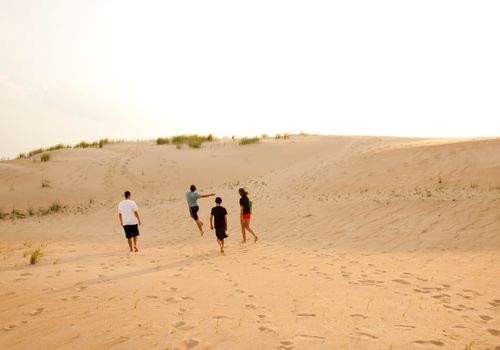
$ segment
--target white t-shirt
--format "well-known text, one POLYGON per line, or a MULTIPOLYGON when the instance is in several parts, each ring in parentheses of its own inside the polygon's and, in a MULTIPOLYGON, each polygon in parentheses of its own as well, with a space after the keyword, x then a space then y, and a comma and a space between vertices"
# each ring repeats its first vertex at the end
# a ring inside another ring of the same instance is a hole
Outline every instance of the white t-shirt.
POLYGON ((138 207, 136 203, 132 200, 127 199, 121 201, 118 206, 118 212, 122 214, 122 219, 123 225, 134 225, 138 224, 138 221, 134 213, 136 211, 138 211, 138 207))

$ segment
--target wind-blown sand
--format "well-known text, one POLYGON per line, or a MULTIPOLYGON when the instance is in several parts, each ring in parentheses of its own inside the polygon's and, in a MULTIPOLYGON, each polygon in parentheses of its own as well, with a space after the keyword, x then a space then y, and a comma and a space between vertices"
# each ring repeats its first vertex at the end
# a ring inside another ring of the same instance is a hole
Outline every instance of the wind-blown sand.
POLYGON ((398 138, 297 136, 287 140, 263 139, 260 144, 241 146, 229 140, 207 143, 199 150, 141 142, 106 145, 104 149, 71 149, 52 152, 50 161, 45 163, 28 159, 0 162, 0 208, 4 211, 46 208, 56 200, 66 207, 61 213, 0 221, 0 349, 500 349, 500 139, 454 140, 402 139, 398 138), (202 238, 189 215, 184 195, 193 182, 205 193, 216 192, 229 212, 229 229, 225 256, 219 253, 214 233, 207 228, 213 197, 199 200, 201 217, 208 232, 202 238), (124 190, 130 190, 143 218, 138 254, 130 254, 115 211, 124 190), (257 243, 240 244, 238 192, 240 186, 247 188, 254 203, 251 225, 261 238, 257 243), (44 255, 37 265, 29 265, 29 254, 41 245, 44 255), (51 186, 42 188, 42 179, 51 186))

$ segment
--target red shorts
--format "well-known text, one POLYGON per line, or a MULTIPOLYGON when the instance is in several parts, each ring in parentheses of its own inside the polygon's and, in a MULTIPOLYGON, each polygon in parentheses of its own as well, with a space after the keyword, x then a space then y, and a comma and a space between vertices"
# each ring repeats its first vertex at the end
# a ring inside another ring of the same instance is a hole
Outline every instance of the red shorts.
POLYGON ((242 214, 241 217, 241 219, 246 220, 251 218, 251 214, 242 214))

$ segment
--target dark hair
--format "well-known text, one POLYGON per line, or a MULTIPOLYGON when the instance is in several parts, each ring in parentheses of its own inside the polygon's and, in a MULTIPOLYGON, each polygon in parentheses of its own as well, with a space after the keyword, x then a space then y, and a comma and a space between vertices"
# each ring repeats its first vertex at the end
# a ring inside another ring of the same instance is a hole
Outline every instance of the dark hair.
POLYGON ((216 197, 215 202, 215 203, 219 204, 222 203, 222 198, 220 197, 216 197))
POLYGON ((238 191, 241 196, 243 197, 247 197, 248 193, 244 188, 240 188, 238 191))
POLYGON ((191 192, 197 191, 196 190, 196 186, 195 185, 191 185, 190 188, 191 192))
POLYGON ((125 198, 129 198, 131 194, 130 191, 125 191, 124 194, 125 198))

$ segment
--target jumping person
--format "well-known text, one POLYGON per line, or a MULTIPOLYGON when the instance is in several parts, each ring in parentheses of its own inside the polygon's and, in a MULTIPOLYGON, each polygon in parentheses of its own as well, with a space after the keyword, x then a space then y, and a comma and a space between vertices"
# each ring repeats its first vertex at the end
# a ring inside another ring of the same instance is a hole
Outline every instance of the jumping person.
POLYGON ((203 222, 199 219, 198 215, 199 207, 197 203, 198 198, 204 198, 208 197, 213 196, 216 194, 212 193, 208 195, 202 195, 198 192, 196 192, 196 188, 195 184, 190 186, 190 191, 186 193, 186 197, 189 208, 190 214, 193 219, 196 223, 199 230, 201 234, 202 237, 204 233, 203 228, 203 222))
POLYGON ((251 217, 251 206, 250 201, 248 197, 248 192, 244 189, 240 187, 239 192, 241 197, 239 202, 240 204, 240 221, 241 225, 242 237, 243 238, 242 243, 246 243, 246 231, 250 232, 254 238, 254 242, 257 242, 258 237, 255 233, 250 227, 249 225, 251 217))
POLYGON ((216 206, 212 208, 211 213, 210 220, 210 224, 212 231, 214 228, 214 218, 215 220, 215 232, 217 239, 217 241, 220 247, 220 252, 224 254, 224 239, 228 237, 226 233, 227 231, 227 212, 225 208, 221 206, 222 200, 220 197, 216 197, 215 202, 216 206))
POLYGON ((124 195, 125 199, 120 202, 118 206, 118 214, 121 226, 123 227, 128 243, 131 252, 138 252, 139 250, 137 244, 137 237, 139 236, 139 232, 138 225, 141 225, 141 222, 138 211, 138 207, 135 201, 131 200, 131 194, 129 191, 125 191, 124 195))

